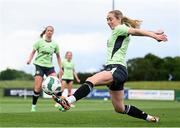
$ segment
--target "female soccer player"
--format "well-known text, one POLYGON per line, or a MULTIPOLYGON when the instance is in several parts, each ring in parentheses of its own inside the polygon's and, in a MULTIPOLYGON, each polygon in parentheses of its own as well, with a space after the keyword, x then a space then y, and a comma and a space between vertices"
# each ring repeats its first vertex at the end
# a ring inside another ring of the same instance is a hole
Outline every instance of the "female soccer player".
POLYGON ((62 60, 62 67, 64 74, 63 72, 62 81, 62 89, 63 91, 67 84, 68 93, 68 96, 71 96, 72 94, 72 86, 74 78, 74 76, 76 80, 79 84, 80 82, 80 80, 76 72, 75 73, 75 68, 74 64, 72 60, 72 53, 71 51, 67 51, 65 55, 65 59, 62 60))
POLYGON ((57 61, 59 66, 60 74, 59 72, 60 79, 63 73, 61 66, 61 60, 59 52, 59 47, 57 43, 53 40, 52 41, 52 36, 54 32, 54 28, 51 26, 47 26, 45 29, 40 35, 41 38, 33 45, 33 49, 31 53, 27 62, 27 64, 30 64, 33 58, 35 53, 37 52, 37 55, 33 63, 34 63, 36 69, 35 76, 34 94, 32 100, 32 106, 31 111, 34 112, 36 111, 36 104, 40 94, 41 90, 41 89, 43 78, 44 75, 49 76, 49 75, 53 76, 57 76, 57 74, 55 72, 54 65, 53 67, 52 61, 53 53, 55 53, 57 58, 57 61))
MULTIPOLYGON (((71 51, 67 51, 65 55, 65 59, 62 60, 62 67, 64 74, 63 72, 62 80, 62 84, 61 89, 63 93, 64 90, 66 86, 68 90, 68 96, 71 96, 72 94, 72 87, 74 79, 74 76, 76 80, 79 84, 80 82, 80 80, 76 72, 75 73, 75 68, 74 64, 72 60, 72 53, 71 51)), ((59 104, 58 103, 54 106, 57 107, 58 107, 59 104)), ((72 103, 71 106, 71 107, 75 107, 72 103)))
POLYGON ((104 70, 88 78, 84 84, 71 96, 66 98, 65 99, 61 98, 54 97, 55 101, 61 104, 64 108, 68 110, 70 107, 69 103, 70 104, 83 98, 87 96, 93 88, 94 86, 101 85, 108 85, 110 94, 111 95, 112 103, 116 112, 123 114, 126 114, 133 117, 146 120, 150 122, 158 122, 160 118, 153 116, 152 116, 146 113, 134 106, 130 105, 124 105, 124 87, 123 89, 124 84, 127 79, 128 75, 125 61, 125 57, 130 39, 130 35, 139 36, 146 36, 154 39, 160 42, 161 41, 167 41, 166 35, 162 33, 164 32, 158 33, 150 31, 146 31, 141 29, 139 29, 140 23, 141 22, 137 20, 133 20, 123 16, 122 12, 118 10, 113 10, 108 13, 107 18, 107 23, 112 30, 112 33, 107 43, 107 59, 106 66, 104 70))

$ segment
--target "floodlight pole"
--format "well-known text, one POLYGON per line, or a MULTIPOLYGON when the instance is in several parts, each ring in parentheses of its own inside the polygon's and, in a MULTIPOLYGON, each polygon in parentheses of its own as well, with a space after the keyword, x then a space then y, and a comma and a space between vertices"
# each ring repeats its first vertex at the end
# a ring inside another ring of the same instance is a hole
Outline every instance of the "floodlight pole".
POLYGON ((115 6, 115 0, 112 0, 112 10, 114 10, 115 6))

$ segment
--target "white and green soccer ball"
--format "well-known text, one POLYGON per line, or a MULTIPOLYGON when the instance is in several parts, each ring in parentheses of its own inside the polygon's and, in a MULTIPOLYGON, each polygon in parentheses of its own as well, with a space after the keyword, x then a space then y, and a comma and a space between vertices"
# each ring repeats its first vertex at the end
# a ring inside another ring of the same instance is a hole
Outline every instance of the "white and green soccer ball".
POLYGON ((55 95, 60 92, 61 92, 61 83, 59 79, 57 77, 53 76, 49 76, 45 78, 42 84, 42 88, 45 93, 49 95, 55 94, 55 95))

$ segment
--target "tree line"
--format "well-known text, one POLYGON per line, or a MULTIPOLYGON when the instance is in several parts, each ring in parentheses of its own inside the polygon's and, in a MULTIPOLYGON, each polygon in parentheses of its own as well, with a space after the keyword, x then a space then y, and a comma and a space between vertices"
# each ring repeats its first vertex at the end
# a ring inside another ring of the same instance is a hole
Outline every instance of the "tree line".
POLYGON ((172 80, 176 81, 180 80, 180 57, 169 57, 161 58, 152 54, 148 54, 143 58, 136 58, 128 60, 127 65, 129 75, 128 79, 131 81, 157 81, 168 80, 172 80))
MULTIPOLYGON (((180 57, 169 57, 161 58, 155 55, 151 54, 147 54, 145 57, 141 58, 137 58, 131 59, 127 61, 128 76, 128 80, 131 81, 161 81, 168 80, 179 81, 180 79, 180 57)), ((9 69, 9 68, 5 70, 0 72, 0 80, 33 80, 33 76, 30 74, 28 74, 23 71, 19 71, 14 69, 9 69)), ((93 72, 95 73, 78 73, 79 78, 80 76, 81 82, 84 82, 87 78, 87 77, 91 76, 97 72, 93 72)))
POLYGON ((21 71, 13 69, 8 68, 5 70, 0 72, 0 80, 33 80, 34 79, 32 75, 30 74, 28 74, 23 71, 21 71))

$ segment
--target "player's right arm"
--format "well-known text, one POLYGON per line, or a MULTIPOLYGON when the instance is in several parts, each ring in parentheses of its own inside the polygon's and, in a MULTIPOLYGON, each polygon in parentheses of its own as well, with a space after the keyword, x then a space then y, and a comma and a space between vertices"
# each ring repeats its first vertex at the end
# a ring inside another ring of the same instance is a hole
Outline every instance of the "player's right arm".
POLYGON ((35 53, 36 53, 36 50, 37 52, 40 46, 41 40, 43 39, 38 40, 38 41, 34 43, 32 52, 31 52, 29 57, 27 61, 28 66, 31 62, 33 58, 35 53))
POLYGON ((27 62, 28 66, 30 64, 33 58, 36 51, 34 48, 31 53, 27 62))

